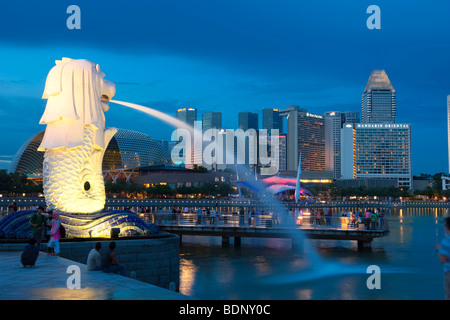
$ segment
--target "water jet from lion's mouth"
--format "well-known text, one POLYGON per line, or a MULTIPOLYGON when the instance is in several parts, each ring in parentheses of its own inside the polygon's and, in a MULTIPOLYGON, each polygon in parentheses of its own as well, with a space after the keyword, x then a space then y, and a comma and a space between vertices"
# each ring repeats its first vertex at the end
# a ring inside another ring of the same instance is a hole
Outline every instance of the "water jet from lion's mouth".
MULTIPOLYGON (((203 136, 201 130, 194 128, 182 121, 163 112, 144 106, 132 103, 114 100, 110 100, 110 102, 122 105, 142 112, 157 118, 174 127, 185 129, 199 136, 203 136)), ((321 268, 322 260, 309 241, 303 234, 294 231, 291 238, 295 241, 300 240, 304 247, 305 253, 307 252, 309 259, 315 267, 321 268)), ((259 201, 263 202, 267 201, 278 211, 287 218, 287 222, 289 226, 296 226, 295 222, 291 219, 286 211, 275 199, 266 198, 264 201, 262 197, 259 201)), ((253 182, 263 188, 261 180, 258 180, 253 182)), ((228 153, 228 150, 224 151, 228 153)))
POLYGON ((149 107, 144 106, 132 103, 114 100, 109 100, 109 103, 110 102, 122 105, 142 112, 157 118, 176 128, 182 128, 186 129, 190 131, 194 130, 194 131, 199 129, 197 129, 193 128, 182 121, 174 117, 162 112, 149 107))

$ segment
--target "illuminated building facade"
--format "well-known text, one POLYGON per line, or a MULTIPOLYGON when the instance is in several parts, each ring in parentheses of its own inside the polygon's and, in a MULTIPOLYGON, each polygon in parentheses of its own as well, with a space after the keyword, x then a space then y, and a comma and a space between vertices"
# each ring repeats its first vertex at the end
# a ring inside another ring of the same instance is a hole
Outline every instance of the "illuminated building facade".
POLYGON ((302 160, 301 167, 301 171, 325 171, 325 141, 324 116, 307 112, 308 111, 297 106, 289 106, 285 109, 283 109, 281 115, 287 118, 286 159, 286 166, 288 171, 297 172, 300 155, 302 160))
POLYGON ((341 145, 341 165, 342 179, 359 179, 376 178, 397 179, 397 186, 410 188, 412 184, 411 136, 411 124, 371 124, 359 123, 357 124, 344 124, 341 133, 342 144, 341 145))
POLYGON ((325 166, 327 171, 333 171, 333 179, 339 179, 341 176, 341 129, 344 123, 359 123, 359 112, 344 112, 334 111, 332 112, 326 112, 324 116, 325 132, 325 166))
POLYGON ((362 123, 396 123, 396 93, 385 71, 386 70, 373 70, 365 87, 362 97, 362 123))

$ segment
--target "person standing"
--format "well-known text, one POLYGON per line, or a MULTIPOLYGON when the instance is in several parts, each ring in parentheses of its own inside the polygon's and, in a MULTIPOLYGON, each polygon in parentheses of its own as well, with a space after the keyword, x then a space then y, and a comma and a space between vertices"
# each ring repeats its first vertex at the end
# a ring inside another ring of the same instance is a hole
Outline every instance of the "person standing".
POLYGON ((243 207, 242 206, 239 212, 239 226, 243 226, 244 225, 245 217, 245 212, 243 207))
POLYGON ((37 213, 33 214, 30 219, 29 223, 31 226, 32 234, 32 238, 36 239, 36 245, 38 249, 40 249, 40 245, 44 235, 45 223, 46 217, 42 214, 44 210, 43 206, 39 206, 38 208, 37 206, 37 213))
POLYGON ((438 254, 439 261, 443 264, 444 277, 445 299, 450 301, 450 216, 444 218, 444 228, 446 236, 436 247, 438 254))
POLYGON ((48 247, 50 247, 54 248, 54 251, 49 253, 50 256, 58 256, 60 252, 59 241, 61 237, 60 232, 60 228, 61 222, 59 213, 56 211, 54 211, 52 217, 53 215, 52 223, 52 227, 50 231, 50 239, 48 245, 48 247))
POLYGON ((327 209, 326 223, 327 225, 331 225, 332 215, 332 211, 331 207, 327 209))
POLYGON ((213 208, 211 212, 210 219, 210 225, 214 225, 215 223, 216 218, 217 214, 217 213, 216 209, 213 208))
POLYGON ((197 224, 200 225, 202 224, 203 216, 203 209, 201 208, 200 207, 197 211, 197 224))

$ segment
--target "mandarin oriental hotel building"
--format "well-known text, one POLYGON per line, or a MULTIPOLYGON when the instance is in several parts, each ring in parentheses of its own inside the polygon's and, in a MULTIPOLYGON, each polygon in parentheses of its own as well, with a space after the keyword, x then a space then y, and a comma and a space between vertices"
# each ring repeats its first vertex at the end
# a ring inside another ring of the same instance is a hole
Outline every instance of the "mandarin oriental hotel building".
POLYGON ((397 179, 397 187, 404 187, 411 188, 412 184, 411 139, 411 125, 398 123, 360 123, 354 124, 346 123, 341 130, 341 169, 342 179, 397 179))

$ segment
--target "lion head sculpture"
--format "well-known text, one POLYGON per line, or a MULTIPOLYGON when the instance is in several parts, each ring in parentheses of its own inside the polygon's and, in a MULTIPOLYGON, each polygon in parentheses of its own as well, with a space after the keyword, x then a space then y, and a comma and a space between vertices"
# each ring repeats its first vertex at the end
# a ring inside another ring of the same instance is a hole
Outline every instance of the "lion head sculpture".
POLYGON ((105 137, 105 119, 104 114, 109 108, 108 101, 115 95, 115 85, 111 82, 104 79, 105 75, 100 69, 99 65, 83 59, 75 60, 68 58, 63 58, 50 70, 46 81, 43 98, 48 100, 43 116, 40 120, 40 124, 46 124, 47 128, 41 144, 37 150, 44 151, 48 149, 65 148, 70 149, 82 145, 84 126, 90 124, 97 128, 94 143, 95 148, 105 149, 110 137, 105 137))

